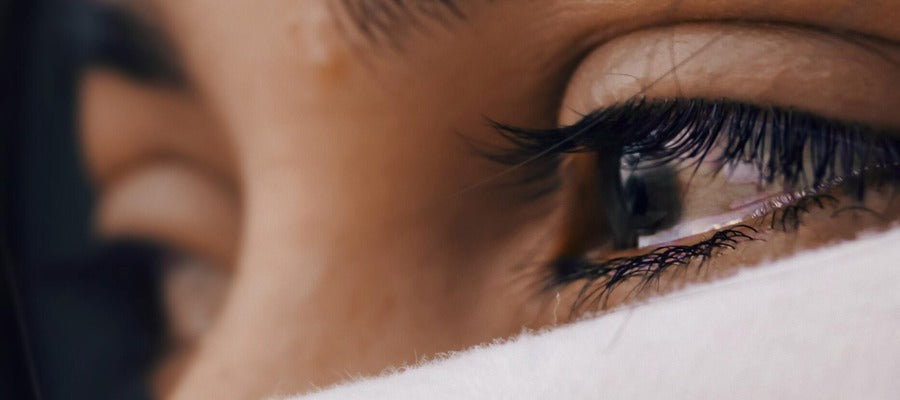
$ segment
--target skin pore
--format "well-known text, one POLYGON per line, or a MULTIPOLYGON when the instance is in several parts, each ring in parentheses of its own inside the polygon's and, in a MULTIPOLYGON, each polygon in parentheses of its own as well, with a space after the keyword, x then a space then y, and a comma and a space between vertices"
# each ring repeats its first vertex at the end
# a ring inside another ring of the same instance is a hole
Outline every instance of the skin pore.
MULTIPOLYGON (((578 213, 598 206, 575 193, 579 175, 563 176, 559 192, 527 201, 528 189, 509 183, 526 174, 528 167, 511 170, 473 151, 472 142, 501 146, 505 143, 487 120, 529 127, 553 127, 576 122, 578 115, 643 92, 650 97, 726 97, 754 103, 795 107, 836 118, 896 129, 900 87, 900 5, 891 2, 838 0, 741 1, 730 0, 534 1, 458 1, 461 16, 433 5, 431 15, 395 10, 390 24, 359 26, 349 1, 288 1, 136 0, 119 5, 137 10, 170 39, 186 76, 184 86, 170 87, 137 81, 107 68, 88 70, 81 85, 82 143, 101 197, 97 210, 99 231, 109 236, 139 236, 156 240, 218 266, 225 277, 222 300, 211 326, 193 342, 181 344, 161 367, 158 390, 169 399, 243 399, 301 392, 438 353, 455 350, 577 317, 557 310, 575 301, 579 287, 542 291, 548 263, 575 233, 604 235, 573 223, 578 213)), ((784 255, 881 226, 878 221, 849 213, 836 218, 811 217, 815 228, 779 234, 790 239, 755 243, 713 263, 721 270, 755 260, 754 254, 784 255)), ((873 204, 894 219, 897 205, 885 194, 873 204)))

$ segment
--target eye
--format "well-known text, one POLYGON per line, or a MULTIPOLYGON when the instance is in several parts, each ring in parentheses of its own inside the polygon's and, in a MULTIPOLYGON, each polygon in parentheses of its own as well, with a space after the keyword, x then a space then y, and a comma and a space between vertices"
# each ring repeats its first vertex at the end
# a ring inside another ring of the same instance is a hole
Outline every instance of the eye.
POLYGON ((606 208, 621 210, 624 216, 615 221, 623 225, 616 230, 625 236, 616 239, 618 247, 643 247, 666 244, 712 230, 743 223, 752 219, 770 221, 768 228, 795 229, 809 206, 835 206, 839 199, 852 198, 854 205, 863 208, 869 189, 894 184, 896 168, 900 165, 900 143, 890 132, 825 119, 809 113, 737 103, 726 100, 675 99, 661 101, 628 103, 587 116, 576 129, 599 129, 603 143, 590 143, 585 148, 603 148, 606 156, 620 160, 620 175, 609 174, 608 199, 622 204, 606 208))
MULTIPOLYGON (((556 129, 532 130, 497 124, 497 128, 516 148, 501 161, 549 159, 571 193, 562 195, 560 208, 572 208, 557 259, 551 262, 547 288, 575 285, 579 292, 572 310, 613 305, 688 271, 751 264, 851 238, 864 231, 892 226, 900 214, 895 199, 900 167, 900 135, 885 104, 898 100, 882 88, 896 86, 898 70, 894 63, 861 62, 873 56, 818 33, 767 28, 692 26, 638 35, 637 39, 610 44, 586 61, 572 79, 561 119, 575 121, 556 129), (675 44, 692 49, 654 66, 656 52, 669 50, 675 44), (814 76, 821 97, 798 96, 795 87, 813 84, 807 77, 814 76), (768 57, 780 64, 768 76, 752 58, 768 57), (861 76, 873 81, 862 87, 846 84, 861 76), (795 57, 808 61, 815 57, 817 63, 795 67, 795 57)), ((894 55, 898 50, 886 45, 884 54, 894 55)))

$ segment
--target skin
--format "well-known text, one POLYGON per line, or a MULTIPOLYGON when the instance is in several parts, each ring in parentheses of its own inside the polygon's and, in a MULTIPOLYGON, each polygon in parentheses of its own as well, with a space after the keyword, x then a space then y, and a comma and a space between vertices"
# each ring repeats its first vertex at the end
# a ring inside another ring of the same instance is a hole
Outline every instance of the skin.
MULTIPOLYGON (((831 117, 896 127, 898 96, 900 8, 896 2, 833 0, 739 1, 728 0, 468 2, 462 6, 466 19, 420 20, 419 27, 394 27, 371 38, 354 28, 343 9, 328 1, 269 1, 156 0, 130 4, 171 39, 188 79, 183 89, 141 83, 109 69, 90 69, 82 81, 81 121, 85 156, 102 196, 97 210, 99 230, 107 236, 141 236, 162 242, 219 266, 224 282, 211 326, 194 340, 185 340, 159 369, 158 392, 168 399, 243 399, 295 393, 449 351, 578 317, 561 311, 575 300, 578 288, 542 292, 550 261, 575 238, 603 246, 604 230, 575 224, 579 213, 590 214, 601 194, 584 188, 576 161, 562 170, 562 190, 534 201, 525 201, 528 189, 510 183, 530 170, 528 166, 511 171, 476 154, 464 138, 495 145, 504 144, 486 122, 486 117, 519 126, 546 127, 573 122, 574 115, 632 95, 651 86, 652 96, 742 97, 744 101, 800 107, 831 117), (741 23, 694 24, 687 28, 659 28, 689 22, 735 20, 741 23), (675 66, 678 79, 648 86, 675 66), (706 48, 703 43, 727 30, 726 41, 706 48), (637 80, 615 78, 609 71, 634 75, 637 80), (696 53, 702 58, 680 65, 677 61, 696 53), (654 48, 659 57, 634 56, 654 48), (754 44, 782 49, 761 53, 754 44), (824 94, 808 95, 809 88, 826 88, 824 94), (851 45, 851 37, 872 46, 851 45)), ((774 248, 763 243, 715 263, 718 270, 753 260, 751 254, 783 254, 834 241, 878 224, 849 214, 855 225, 839 221, 791 233, 774 248)))

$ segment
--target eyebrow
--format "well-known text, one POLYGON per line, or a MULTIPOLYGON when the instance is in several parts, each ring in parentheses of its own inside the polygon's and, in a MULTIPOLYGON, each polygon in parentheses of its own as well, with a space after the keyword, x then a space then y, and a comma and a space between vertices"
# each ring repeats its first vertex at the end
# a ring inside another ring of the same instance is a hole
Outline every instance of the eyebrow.
POLYGON ((471 0, 339 0, 340 7, 355 29, 359 33, 370 42, 379 43, 387 43, 398 46, 402 36, 410 31, 427 29, 426 22, 436 22, 448 28, 454 21, 463 20, 467 17, 464 6, 475 2, 471 0))
POLYGON ((121 5, 102 2, 85 2, 79 6, 73 8, 64 24, 69 35, 66 40, 71 40, 81 54, 81 62, 88 66, 102 66, 111 68, 127 74, 138 80, 171 86, 181 86, 186 82, 181 63, 170 38, 164 33, 144 15, 140 15, 130 8, 121 5))

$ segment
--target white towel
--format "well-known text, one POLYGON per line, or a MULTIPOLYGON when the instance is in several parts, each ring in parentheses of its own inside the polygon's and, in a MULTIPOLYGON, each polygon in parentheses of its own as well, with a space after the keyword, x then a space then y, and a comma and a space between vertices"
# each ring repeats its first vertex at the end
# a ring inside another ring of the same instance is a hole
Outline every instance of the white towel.
POLYGON ((734 277, 696 286, 631 307, 541 333, 527 333, 503 343, 481 346, 432 362, 381 376, 347 383, 297 399, 739 399, 900 399, 900 242, 900 228, 848 243, 810 252, 766 266, 744 269, 734 277))

